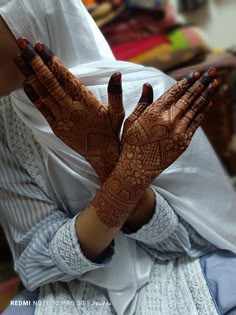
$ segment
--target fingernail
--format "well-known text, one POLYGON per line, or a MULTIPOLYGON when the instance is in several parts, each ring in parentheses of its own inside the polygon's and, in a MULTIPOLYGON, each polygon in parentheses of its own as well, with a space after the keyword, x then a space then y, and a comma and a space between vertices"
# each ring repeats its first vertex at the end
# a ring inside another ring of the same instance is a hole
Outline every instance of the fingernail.
POLYGON ((214 88, 218 87, 219 84, 217 80, 215 80, 211 83, 211 87, 214 88))
POLYGON ((153 101, 153 90, 152 86, 148 83, 145 83, 143 86, 142 95, 140 100, 141 100, 148 103, 149 104, 151 104, 153 101))
POLYGON ((38 53, 45 63, 47 63, 51 61, 54 55, 52 52, 45 44, 41 43, 37 43, 35 46, 35 49, 37 53, 38 53))
POLYGON ((39 52, 42 52, 44 48, 43 44, 42 43, 38 43, 35 45, 35 49, 39 52))
POLYGON ((20 48, 25 49, 27 47, 28 43, 29 42, 25 39, 27 38, 19 38, 17 41, 18 44, 20 48))
POLYGON ((122 76, 120 72, 117 72, 113 74, 111 78, 112 78, 112 82, 117 85, 120 85, 121 83, 121 78, 122 76))
POLYGON ((108 84, 108 93, 112 95, 121 95, 122 93, 121 78, 122 76, 120 72, 115 72, 111 77, 108 84))
POLYGON ((21 56, 17 56, 14 60, 17 65, 22 66, 25 64, 24 60, 21 56))
POLYGON ((189 83, 193 83, 200 77, 200 73, 198 72, 193 72, 189 74, 186 76, 186 80, 187 79, 189 83))
POLYGON ((195 79, 197 79, 201 76, 199 72, 194 72, 193 75, 195 79))
POLYGON ((143 85, 143 87, 142 94, 147 95, 149 93, 150 89, 150 84, 146 83, 143 85))
POLYGON ((212 69, 211 70, 210 68, 209 73, 211 77, 215 77, 216 75, 216 69, 214 68, 212 69))
POLYGON ((209 69, 211 70, 206 70, 208 71, 204 72, 200 79, 200 81, 201 81, 204 86, 205 84, 205 86, 209 84, 216 75, 216 69, 209 69))
POLYGON ((153 96, 153 91, 152 87, 149 83, 145 83, 143 86, 143 89, 142 94, 146 96, 153 96))

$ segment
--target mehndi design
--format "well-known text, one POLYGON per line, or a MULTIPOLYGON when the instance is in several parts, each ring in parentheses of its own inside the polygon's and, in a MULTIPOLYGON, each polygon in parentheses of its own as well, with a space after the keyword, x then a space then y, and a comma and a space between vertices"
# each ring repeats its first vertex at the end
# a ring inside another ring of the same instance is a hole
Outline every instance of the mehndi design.
MULTIPOLYGON (((91 92, 75 77, 68 70, 54 54, 44 45, 40 43, 36 44, 35 49, 26 39, 22 38, 17 41, 22 51, 22 56, 15 58, 15 62, 26 78, 24 89, 27 95, 47 120, 53 131, 57 136, 69 146, 80 154, 89 162, 103 182, 114 168, 118 160, 120 152, 119 136, 120 130, 124 117, 124 111, 122 99, 121 73, 113 73, 108 84, 108 106, 103 106, 91 92)), ((145 108, 153 102, 152 90, 149 85, 145 86, 136 110, 141 108, 145 108)))
POLYGON ((121 93, 121 73, 115 73, 111 78, 109 84, 110 89, 109 102, 108 106, 103 106, 91 92, 61 64, 58 58, 51 53, 48 49, 38 44, 37 48, 47 62, 47 65, 36 52, 32 45, 24 39, 20 39, 18 42, 22 50, 22 56, 16 58, 16 62, 22 73, 26 76, 25 87, 25 92, 49 123, 54 133, 64 142, 73 149, 80 154, 89 162, 103 182, 111 172, 118 160, 120 151, 119 142, 119 135, 120 129, 124 116, 123 104, 119 100, 121 93))
POLYGON ((210 96, 214 91, 218 84, 214 78, 216 74, 215 68, 203 74, 199 80, 200 73, 196 73, 189 76, 176 84, 155 102, 147 107, 128 130, 124 138, 123 147, 120 158, 113 172, 94 199, 91 204, 95 207, 100 218, 108 227, 121 226, 132 211, 145 190, 153 181, 156 177, 175 161, 187 148, 196 130, 204 118, 208 110, 212 107, 212 103, 208 102, 210 96))
POLYGON ((193 73, 177 83, 153 103, 153 95, 152 86, 144 84, 142 95, 134 111, 126 120, 124 124, 121 148, 119 142, 119 134, 124 115, 122 100, 121 73, 116 73, 112 76, 108 85, 108 107, 102 105, 90 91, 76 78, 70 73, 60 61, 47 47, 40 44, 36 45, 37 53, 32 45, 24 39, 20 39, 18 43, 22 50, 22 56, 15 59, 16 63, 26 78, 25 90, 28 96, 45 117, 56 135, 69 146, 88 160, 104 184, 91 203, 95 208, 99 219, 110 228, 122 226, 136 206, 153 180, 179 157, 187 148, 196 130, 213 104, 208 101, 218 84, 214 79, 216 74, 215 69, 210 70, 201 76, 198 72, 193 73))

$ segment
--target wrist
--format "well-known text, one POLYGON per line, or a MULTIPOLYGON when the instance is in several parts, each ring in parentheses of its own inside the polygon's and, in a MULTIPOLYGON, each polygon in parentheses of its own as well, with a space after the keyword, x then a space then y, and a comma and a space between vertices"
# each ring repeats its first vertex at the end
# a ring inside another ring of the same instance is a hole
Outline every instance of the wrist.
POLYGON ((117 165, 112 173, 108 178, 91 202, 92 206, 96 209, 97 216, 99 217, 102 222, 110 228, 117 227, 121 228, 135 207, 145 190, 145 188, 140 187, 134 182, 127 180, 127 173, 125 168, 122 164, 118 162, 117 165))
POLYGON ((133 211, 130 215, 126 221, 124 225, 124 229, 127 229, 130 233, 134 233, 144 225, 148 224, 148 223, 152 217, 155 211, 155 195, 152 189, 151 188, 147 188, 137 204, 133 211))

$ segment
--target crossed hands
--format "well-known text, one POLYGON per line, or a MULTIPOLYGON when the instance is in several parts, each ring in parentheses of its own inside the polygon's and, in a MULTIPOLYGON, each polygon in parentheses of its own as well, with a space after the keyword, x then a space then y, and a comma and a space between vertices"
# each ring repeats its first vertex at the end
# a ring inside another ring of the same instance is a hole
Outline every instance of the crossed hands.
MULTIPOLYGON (((93 94, 75 77, 68 70, 52 52, 44 45, 39 43, 34 47, 26 40, 21 38, 17 41, 22 52, 21 56, 16 57, 15 62, 25 78, 24 90, 30 99, 46 119, 57 137, 85 158, 92 166, 103 183, 107 181, 104 187, 107 203, 112 202, 110 196, 114 196, 113 206, 118 207, 117 199, 122 200, 122 208, 125 204, 130 209, 135 206, 146 188, 152 183, 154 179, 177 159, 187 148, 195 132, 202 122, 213 104, 209 100, 218 84, 215 79, 216 73, 215 69, 211 69, 202 75, 198 72, 192 73, 182 80, 178 82, 153 103, 153 89, 148 83, 144 85, 141 97, 133 113, 125 120, 124 124, 121 145, 119 139, 120 130, 125 114, 122 101, 121 73, 116 73, 112 75, 108 84, 108 107, 101 104, 93 94)), ((97 208, 104 207, 104 200, 97 200, 97 208)), ((121 210, 119 214, 122 221, 121 210)), ((106 221, 112 218, 102 219, 106 221)))

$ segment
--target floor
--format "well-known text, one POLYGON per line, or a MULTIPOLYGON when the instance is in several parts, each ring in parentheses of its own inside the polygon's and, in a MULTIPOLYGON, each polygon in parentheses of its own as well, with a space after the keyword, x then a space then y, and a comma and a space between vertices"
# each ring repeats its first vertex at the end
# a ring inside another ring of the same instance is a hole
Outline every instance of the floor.
MULTIPOLYGON (((235 20, 236 14, 236 0, 207 0, 207 4, 198 9, 194 10, 189 13, 179 14, 179 19, 183 21, 191 22, 202 27, 204 30, 212 47, 217 48, 227 48, 236 47, 236 24, 235 20)), ((169 0, 172 5, 177 9, 178 0, 169 0)))

